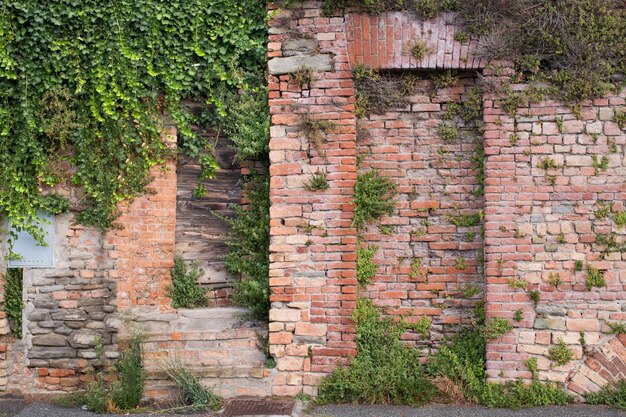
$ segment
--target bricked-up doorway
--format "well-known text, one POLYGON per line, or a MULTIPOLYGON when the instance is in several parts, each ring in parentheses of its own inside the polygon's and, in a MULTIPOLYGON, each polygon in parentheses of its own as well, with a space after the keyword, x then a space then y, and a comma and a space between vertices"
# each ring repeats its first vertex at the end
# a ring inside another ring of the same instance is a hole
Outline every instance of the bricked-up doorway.
POLYGON ((458 331, 458 324, 469 324, 474 315, 474 308, 482 299, 484 286, 483 269, 484 247, 483 228, 484 190, 482 165, 483 141, 479 128, 482 124, 482 96, 475 72, 458 72, 443 71, 381 73, 381 79, 371 84, 357 82, 357 91, 371 89, 368 101, 384 99, 376 90, 383 85, 390 92, 400 89, 400 97, 395 103, 357 120, 357 153, 361 161, 359 173, 374 169, 391 178, 397 185, 396 208, 392 214, 383 218, 379 226, 369 226, 361 236, 361 244, 379 248, 374 260, 378 267, 374 283, 361 288, 359 295, 370 299, 388 315, 414 316, 407 320, 417 320, 424 316, 432 318, 430 339, 413 332, 404 336, 420 346, 436 348, 441 339, 458 331))
POLYGON ((221 134, 215 143, 215 155, 220 167, 214 179, 203 181, 199 180, 201 169, 197 161, 187 158, 181 159, 177 166, 176 247, 176 253, 188 262, 197 262, 204 273, 199 281, 209 289, 214 290, 213 299, 216 306, 227 305, 232 281, 239 278, 227 272, 223 258, 229 250, 225 244, 225 236, 229 230, 227 223, 218 217, 229 217, 233 215, 233 208, 241 203, 241 168, 234 158, 235 152, 229 140, 221 134), (204 184, 206 189, 206 195, 193 194, 200 182, 204 184))

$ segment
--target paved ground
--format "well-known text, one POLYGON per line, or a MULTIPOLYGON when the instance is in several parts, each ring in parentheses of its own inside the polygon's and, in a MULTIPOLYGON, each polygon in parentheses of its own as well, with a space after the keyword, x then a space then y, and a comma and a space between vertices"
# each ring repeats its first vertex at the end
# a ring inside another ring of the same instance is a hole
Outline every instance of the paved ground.
MULTIPOLYGON (((408 407, 374 406, 354 406, 350 405, 317 407, 305 414, 297 404, 292 415, 296 417, 626 417, 626 412, 607 407, 577 405, 564 407, 541 407, 521 410, 493 409, 471 406, 445 406, 435 405, 418 408, 408 407)), ((16 400, 1 400, 0 405, 0 417, 100 417, 102 416, 81 409, 65 408, 43 403, 29 404, 16 400)), ((185 414, 172 414, 155 413, 151 414, 130 414, 131 417, 206 417, 212 415, 207 413, 185 414)), ((246 416, 263 417, 287 417, 283 414, 277 415, 259 414, 250 414, 246 416)))
POLYGON ((376 406, 325 406, 314 409, 311 415, 318 417, 444 417, 626 417, 626 412, 606 407, 577 405, 562 407, 540 407, 529 409, 516 410, 502 409, 491 409, 473 406, 439 406, 432 405, 418 408, 406 407, 376 406))

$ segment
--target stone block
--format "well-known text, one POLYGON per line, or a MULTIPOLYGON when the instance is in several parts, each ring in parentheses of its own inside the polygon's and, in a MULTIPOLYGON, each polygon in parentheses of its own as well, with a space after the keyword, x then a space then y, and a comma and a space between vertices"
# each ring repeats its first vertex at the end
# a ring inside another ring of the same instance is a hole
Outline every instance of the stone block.
POLYGON ((270 74, 275 75, 291 74, 306 68, 318 72, 323 72, 332 71, 333 67, 333 57, 329 54, 319 54, 312 56, 295 56, 280 58, 273 58, 268 62, 268 66, 270 74))

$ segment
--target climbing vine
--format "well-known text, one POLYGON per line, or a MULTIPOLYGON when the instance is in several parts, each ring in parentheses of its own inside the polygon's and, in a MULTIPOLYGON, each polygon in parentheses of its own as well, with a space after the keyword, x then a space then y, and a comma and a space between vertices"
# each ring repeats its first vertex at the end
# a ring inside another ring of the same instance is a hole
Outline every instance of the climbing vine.
POLYGON ((15 230, 26 230, 41 241, 41 232, 33 221, 39 209, 58 213, 74 208, 79 222, 105 230, 113 225, 117 216, 117 205, 142 193, 150 180, 150 168, 163 162, 172 152, 162 140, 164 113, 179 129, 179 151, 200 160, 203 178, 211 178, 217 168, 210 139, 199 133, 215 119, 214 114, 226 115, 225 98, 229 91, 254 90, 264 66, 266 30, 266 2, 261 0, 230 0, 154 2, 150 0, 59 2, 41 3, 34 0, 7 0, 0 5, 0 172, 0 215, 10 219, 15 230), (202 101, 216 111, 203 117, 194 116, 186 109, 185 100, 202 101), (63 185, 77 186, 80 192, 73 204, 53 191, 63 185), (54 198, 55 206, 49 206, 50 198, 54 198))

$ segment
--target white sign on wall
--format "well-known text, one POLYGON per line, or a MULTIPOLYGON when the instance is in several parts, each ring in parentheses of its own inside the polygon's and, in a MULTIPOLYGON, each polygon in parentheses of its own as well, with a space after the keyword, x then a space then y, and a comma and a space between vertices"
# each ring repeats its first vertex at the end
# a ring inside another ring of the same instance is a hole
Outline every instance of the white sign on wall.
POLYGON ((24 231, 17 233, 17 238, 13 243, 13 252, 17 255, 19 259, 13 259, 9 260, 9 268, 49 268, 54 266, 54 216, 40 212, 37 224, 42 230, 45 236, 44 239, 46 246, 41 246, 30 234, 24 231))

